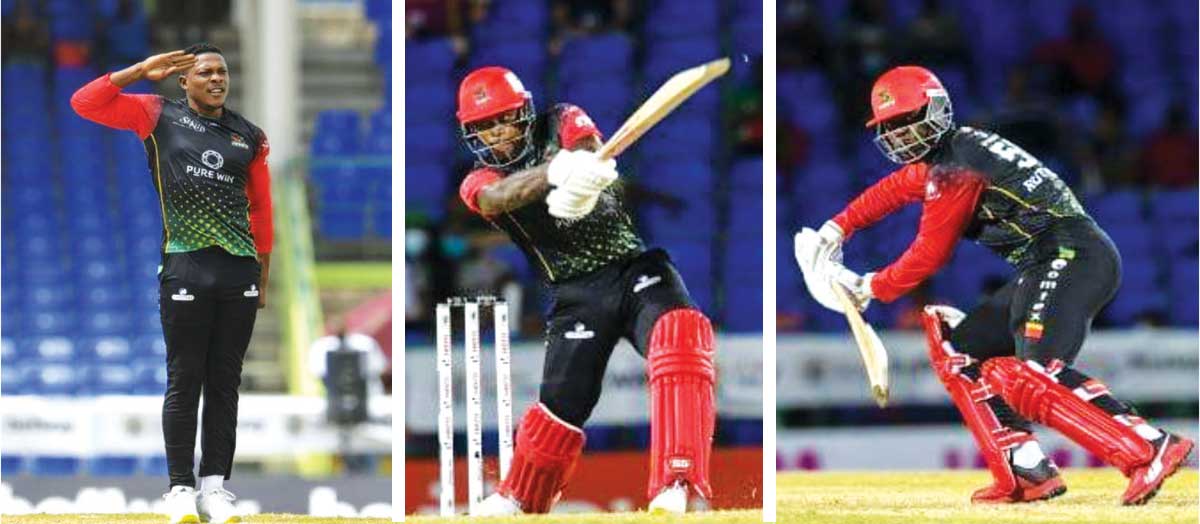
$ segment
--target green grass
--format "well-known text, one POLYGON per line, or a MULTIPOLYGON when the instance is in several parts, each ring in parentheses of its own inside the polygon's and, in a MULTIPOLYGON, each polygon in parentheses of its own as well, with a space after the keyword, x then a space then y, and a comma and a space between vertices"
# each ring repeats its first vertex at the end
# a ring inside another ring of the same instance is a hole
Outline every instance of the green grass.
MULTIPOLYGON (((168 520, 166 515, 160 514, 142 513, 144 514, 68 514, 4 515, 0 516, 4 524, 166 524, 168 520)), ((285 514, 257 514, 242 518, 242 522, 248 524, 378 524, 391 523, 390 519, 366 518, 342 518, 314 517, 285 514)))
POLYGON ((578 524, 639 524, 676 523, 757 524, 762 522, 762 512, 757 510, 717 511, 692 513, 682 516, 668 516, 654 515, 644 512, 612 513, 573 513, 567 514, 559 513, 547 515, 531 515, 501 518, 489 517, 470 518, 466 517, 445 518, 426 516, 407 516, 404 522, 414 524, 457 524, 462 523, 487 524, 559 524, 563 523, 578 524))
POLYGON ((991 482, 987 471, 951 472, 852 472, 782 473, 778 474, 777 507, 778 522, 801 522, 809 524, 914 524, 918 523, 989 524, 1009 523, 1022 524, 1058 523, 1067 524, 1119 524, 1196 523, 1200 513, 1197 495, 1198 475, 1195 469, 1182 470, 1167 481, 1157 496, 1144 507, 1120 506, 1120 496, 1126 487, 1126 479, 1113 469, 1080 469, 1063 471, 1068 490, 1066 494, 1049 501, 1026 504, 992 505, 974 505, 969 502, 971 492, 991 482))
POLYGON ((318 262, 315 267, 315 274, 319 288, 353 289, 386 289, 391 287, 391 275, 392 267, 390 262, 318 262))

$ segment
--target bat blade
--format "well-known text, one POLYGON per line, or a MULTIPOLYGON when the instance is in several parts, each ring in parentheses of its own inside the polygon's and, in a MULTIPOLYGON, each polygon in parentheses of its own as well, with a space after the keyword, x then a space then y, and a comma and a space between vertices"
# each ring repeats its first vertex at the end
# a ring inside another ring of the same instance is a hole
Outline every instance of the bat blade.
POLYGON ((727 72, 730 66, 730 60, 726 57, 678 72, 669 79, 629 117, 601 148, 598 153, 599 157, 605 160, 616 157, 636 141, 651 128, 701 88, 727 72))
POLYGON ((879 407, 886 407, 889 396, 888 371, 888 360, 887 353, 880 339, 873 329, 862 317, 850 299, 845 289, 839 284, 831 283, 834 293, 842 304, 845 314, 866 369, 871 388, 872 395, 879 407))

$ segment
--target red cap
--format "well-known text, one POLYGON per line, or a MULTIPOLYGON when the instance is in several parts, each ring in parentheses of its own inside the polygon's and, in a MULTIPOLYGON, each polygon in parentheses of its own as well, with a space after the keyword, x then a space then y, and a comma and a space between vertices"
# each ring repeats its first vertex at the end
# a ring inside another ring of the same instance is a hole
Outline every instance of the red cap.
POLYGON ((919 66, 900 66, 883 73, 876 81, 871 92, 871 105, 873 118, 866 123, 866 127, 870 128, 894 117, 921 109, 930 101, 926 91, 931 89, 944 90, 943 85, 931 71, 919 66))
POLYGON ((480 121, 521 107, 531 99, 531 95, 512 71, 502 67, 488 66, 473 71, 464 78, 459 88, 457 118, 463 124, 480 121))

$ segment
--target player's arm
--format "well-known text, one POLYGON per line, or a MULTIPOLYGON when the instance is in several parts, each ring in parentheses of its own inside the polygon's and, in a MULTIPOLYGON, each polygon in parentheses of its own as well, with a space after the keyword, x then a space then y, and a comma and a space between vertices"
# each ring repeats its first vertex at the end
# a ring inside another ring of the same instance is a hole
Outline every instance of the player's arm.
POLYGON ((87 84, 74 93, 71 99, 72 108, 83 118, 113 128, 134 131, 141 138, 145 139, 153 129, 161 110, 161 98, 155 95, 134 95, 122 93, 123 88, 141 79, 157 81, 172 74, 186 70, 196 63, 196 58, 181 51, 175 51, 149 57, 143 61, 116 72, 107 74, 87 84))
POLYGON ((925 202, 917 236, 904 253, 894 262, 870 278, 869 284, 872 295, 884 302, 890 302, 912 290, 946 264, 953 255, 954 248, 973 216, 979 198, 987 184, 979 175, 969 172, 958 172, 938 182, 937 195, 925 202))
POLYGON ((269 145, 265 135, 261 135, 257 152, 250 165, 246 190, 249 206, 250 229, 261 266, 258 307, 265 307, 269 281, 270 259, 273 243, 273 205, 270 191, 271 183, 268 163, 269 145))
POLYGON ((474 201, 476 206, 474 210, 485 216, 493 216, 514 210, 544 198, 550 187, 547 177, 549 162, 500 178, 498 173, 492 170, 479 170, 471 174, 485 172, 497 175, 488 183, 480 187, 475 193, 474 201))
POLYGON ((928 169, 922 163, 906 166, 888 175, 866 190, 853 200, 838 214, 831 220, 839 229, 843 237, 847 239, 857 231, 873 224, 907 204, 920 201, 924 195, 928 169))

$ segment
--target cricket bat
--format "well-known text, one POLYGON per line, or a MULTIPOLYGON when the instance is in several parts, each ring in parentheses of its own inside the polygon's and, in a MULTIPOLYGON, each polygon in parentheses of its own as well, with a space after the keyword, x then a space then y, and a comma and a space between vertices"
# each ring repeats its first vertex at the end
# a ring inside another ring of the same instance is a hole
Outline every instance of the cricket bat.
POLYGON ((725 74, 730 69, 730 60, 726 57, 678 72, 669 79, 631 115, 600 149, 598 155, 603 161, 616 157, 636 141, 651 128, 701 88, 715 79, 725 74))
POLYGON ((844 312, 863 361, 871 387, 871 393, 879 407, 886 407, 889 395, 888 372, 888 356, 881 340, 870 325, 864 320, 852 302, 845 289, 839 284, 831 283, 834 293, 843 306, 844 312))

